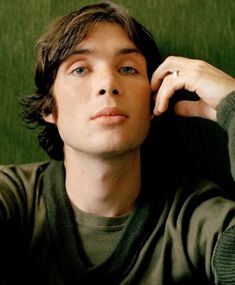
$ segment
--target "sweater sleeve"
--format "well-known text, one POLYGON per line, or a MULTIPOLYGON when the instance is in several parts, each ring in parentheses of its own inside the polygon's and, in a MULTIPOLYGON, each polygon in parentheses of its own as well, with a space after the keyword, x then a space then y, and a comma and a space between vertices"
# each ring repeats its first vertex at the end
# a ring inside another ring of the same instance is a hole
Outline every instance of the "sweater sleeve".
MULTIPOLYGON (((226 285, 230 285, 235 284, 235 226, 233 226, 227 230, 219 237, 214 257, 214 265, 219 284, 226 285)), ((219 106, 217 114, 218 122, 228 133, 228 143, 229 153, 231 168, 231 172, 235 180, 235 91, 234 91, 224 98, 219 106)))
POLYGON ((217 116, 219 125, 226 130, 228 134, 228 143, 229 153, 231 168, 231 172, 233 176, 234 181, 235 179, 235 91, 233 91, 227 96, 223 99, 218 108, 217 116))

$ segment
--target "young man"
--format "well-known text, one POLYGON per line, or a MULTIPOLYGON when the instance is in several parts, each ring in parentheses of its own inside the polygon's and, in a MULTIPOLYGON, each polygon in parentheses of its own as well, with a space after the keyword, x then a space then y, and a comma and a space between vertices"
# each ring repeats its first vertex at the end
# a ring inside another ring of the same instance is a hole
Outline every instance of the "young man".
MULTIPOLYGON (((123 9, 108 1, 85 7, 61 18, 40 40, 35 81, 37 89, 36 93, 24 99, 25 117, 29 122, 44 126, 40 135, 40 143, 52 158, 51 162, 19 166, 2 167, 0 176, 1 270, 1 284, 15 284, 21 281, 25 284, 214 284, 232 284, 235 280, 229 261, 235 262, 235 253, 233 245, 235 218, 235 203, 222 197, 220 189, 212 183, 187 179, 156 186, 142 173, 140 148, 148 135, 151 117, 151 100, 157 90, 156 103, 154 111, 156 115, 167 110, 169 100, 175 90, 185 88, 198 94, 200 102, 179 102, 175 108, 176 113, 188 116, 198 116, 219 121, 228 131, 232 150, 234 132, 233 123, 235 108, 235 80, 222 72, 204 62, 171 56, 158 67, 160 60, 157 48, 150 34, 123 9), (232 283, 226 283, 229 277, 232 283)), ((234 171, 234 158, 231 154, 232 171, 234 171)))

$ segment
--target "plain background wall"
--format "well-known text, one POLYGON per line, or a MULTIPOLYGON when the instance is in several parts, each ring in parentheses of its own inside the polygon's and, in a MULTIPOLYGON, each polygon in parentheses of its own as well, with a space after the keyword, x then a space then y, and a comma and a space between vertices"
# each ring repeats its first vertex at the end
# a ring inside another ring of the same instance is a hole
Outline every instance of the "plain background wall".
MULTIPOLYGON (((17 101, 20 95, 34 92, 34 61, 35 57, 33 47, 36 40, 45 29, 49 22, 55 17, 95 1, 57 0, 0 0, 0 25, 1 29, 0 38, 0 151, 0 164, 21 163, 36 161, 47 159, 47 155, 39 148, 36 136, 37 131, 26 129, 19 116, 20 108, 17 101)), ((234 76, 235 76, 235 0, 148 0, 117 0, 116 3, 123 4, 128 8, 130 12, 154 34, 163 57, 173 54, 206 60, 234 76)))

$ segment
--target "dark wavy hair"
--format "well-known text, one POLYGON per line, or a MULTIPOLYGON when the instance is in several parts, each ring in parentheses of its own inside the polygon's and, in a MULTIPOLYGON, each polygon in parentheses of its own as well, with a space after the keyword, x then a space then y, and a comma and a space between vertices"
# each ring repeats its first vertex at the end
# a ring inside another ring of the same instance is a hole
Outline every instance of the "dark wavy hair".
POLYGON ((86 6, 77 11, 72 12, 58 19, 50 26, 48 30, 38 41, 36 45, 37 51, 37 56, 35 76, 35 82, 36 90, 34 94, 24 96, 21 100, 21 104, 23 108, 22 115, 25 121, 32 126, 41 127, 38 137, 40 146, 45 150, 52 159, 61 160, 64 158, 63 147, 63 142, 60 136, 56 125, 45 122, 44 117, 51 113, 57 114, 55 101, 52 94, 52 87, 60 64, 73 50, 77 45, 83 41, 91 28, 97 23, 103 21, 114 23, 121 26, 125 31, 131 40, 143 54, 147 62, 147 71, 150 80, 152 74, 161 61, 160 55, 154 39, 150 32, 132 17, 129 15, 128 11, 110 1, 106 1, 86 6))

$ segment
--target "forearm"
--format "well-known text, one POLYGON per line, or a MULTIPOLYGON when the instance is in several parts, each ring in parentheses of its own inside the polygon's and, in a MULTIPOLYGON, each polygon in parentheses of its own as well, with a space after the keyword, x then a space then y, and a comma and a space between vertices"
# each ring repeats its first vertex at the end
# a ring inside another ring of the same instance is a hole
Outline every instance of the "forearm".
POLYGON ((233 176, 234 180, 235 178, 235 91, 234 91, 224 98, 218 107, 217 115, 218 121, 219 124, 227 131, 228 135, 228 144, 230 160, 231 168, 231 172, 233 176))

